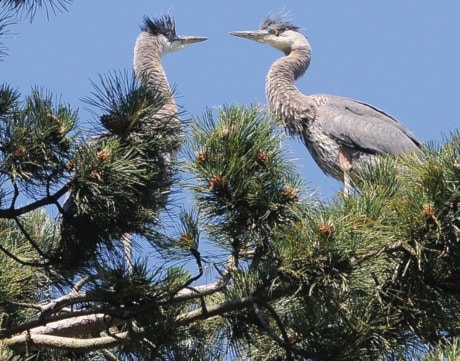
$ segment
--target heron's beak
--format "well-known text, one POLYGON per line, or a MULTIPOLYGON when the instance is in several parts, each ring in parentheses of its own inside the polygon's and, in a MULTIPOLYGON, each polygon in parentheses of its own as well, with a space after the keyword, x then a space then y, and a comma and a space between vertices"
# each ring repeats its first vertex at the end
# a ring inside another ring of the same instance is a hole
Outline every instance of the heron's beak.
POLYGON ((166 48, 165 53, 169 53, 177 51, 185 48, 192 44, 204 41, 208 39, 209 38, 204 37, 192 36, 178 36, 171 42, 171 46, 167 49, 166 48))
POLYGON ((177 41, 183 46, 187 46, 191 44, 200 42, 208 40, 209 39, 205 37, 191 36, 181 36, 177 38, 177 41))
POLYGON ((240 37, 245 38, 256 41, 263 42, 267 35, 269 35, 268 31, 264 30, 256 30, 254 31, 238 31, 230 32, 229 34, 231 35, 240 37))

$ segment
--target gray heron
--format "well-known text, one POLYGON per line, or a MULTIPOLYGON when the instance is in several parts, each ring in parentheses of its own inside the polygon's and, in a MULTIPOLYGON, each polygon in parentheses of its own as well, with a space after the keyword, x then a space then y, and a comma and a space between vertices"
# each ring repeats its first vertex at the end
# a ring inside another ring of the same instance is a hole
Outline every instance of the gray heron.
POLYGON ((420 143, 408 129, 394 118, 378 108, 360 101, 338 96, 323 94, 305 95, 296 87, 295 82, 308 68, 311 57, 311 47, 306 37, 299 31, 299 27, 284 19, 268 17, 261 25, 259 30, 251 31, 236 31, 229 34, 269 45, 283 52, 284 56, 276 60, 272 65, 266 77, 266 96, 271 110, 283 124, 290 135, 299 137, 308 149, 312 157, 324 173, 344 182, 345 190, 347 194, 351 191, 353 174, 358 174, 375 162, 377 156, 382 155, 397 156, 408 153, 420 153, 420 143))

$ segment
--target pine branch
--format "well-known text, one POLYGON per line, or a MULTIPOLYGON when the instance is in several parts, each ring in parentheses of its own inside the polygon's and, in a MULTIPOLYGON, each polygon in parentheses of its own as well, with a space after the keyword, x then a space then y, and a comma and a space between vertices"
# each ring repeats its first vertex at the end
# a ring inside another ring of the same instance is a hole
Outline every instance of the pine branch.
POLYGON ((96 314, 77 316, 67 318, 57 321, 47 322, 45 326, 40 326, 32 328, 28 331, 32 335, 38 334, 63 336, 70 337, 77 337, 83 333, 93 335, 97 335, 108 328, 117 326, 126 322, 126 321, 114 318, 102 313, 96 313, 96 314))
POLYGON ((0 340, 0 346, 13 348, 16 352, 21 353, 25 352, 28 345, 32 345, 36 348, 48 348, 63 349, 86 352, 95 351, 106 348, 110 348, 125 344, 132 342, 132 333, 127 331, 125 332, 117 333, 112 335, 85 339, 64 337, 40 334, 25 334, 12 337, 8 339, 0 340))
POLYGON ((215 266, 215 268, 221 277, 220 279, 213 283, 194 287, 189 286, 179 290, 172 300, 174 302, 180 302, 197 298, 203 298, 214 293, 224 290, 229 283, 231 279, 231 273, 235 270, 233 260, 233 256, 230 256, 227 264, 229 265, 224 273, 215 266))
POLYGON ((207 319, 233 311, 252 307, 253 304, 261 301, 261 297, 251 296, 225 302, 217 305, 208 306, 204 309, 199 309, 182 314, 177 317, 177 325, 185 325, 190 324, 199 320, 207 319))
POLYGON ((82 334, 88 334, 95 335, 104 331, 113 326, 118 326, 127 322, 127 320, 118 318, 110 315, 115 313, 115 310, 111 308, 98 308, 100 309, 63 312, 57 315, 50 317, 45 320, 37 320, 26 322, 21 325, 10 328, 1 333, 0 340, 15 337, 15 335, 26 333, 35 334, 41 334, 58 335, 77 338, 82 334))

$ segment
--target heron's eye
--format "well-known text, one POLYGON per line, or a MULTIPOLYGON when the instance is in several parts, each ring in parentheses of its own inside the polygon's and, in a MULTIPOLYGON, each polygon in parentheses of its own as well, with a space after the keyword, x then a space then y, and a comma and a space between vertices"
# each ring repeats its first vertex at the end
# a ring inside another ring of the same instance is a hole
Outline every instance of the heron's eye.
POLYGON ((269 32, 274 35, 277 36, 279 36, 280 32, 278 29, 271 29, 269 32))

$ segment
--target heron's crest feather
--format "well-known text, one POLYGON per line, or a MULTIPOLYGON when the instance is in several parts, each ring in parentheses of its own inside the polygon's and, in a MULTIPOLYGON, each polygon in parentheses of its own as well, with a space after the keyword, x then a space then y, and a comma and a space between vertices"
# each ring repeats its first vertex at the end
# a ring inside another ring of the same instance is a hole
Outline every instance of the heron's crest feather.
POLYGON ((170 16, 167 15, 160 18, 152 20, 146 16, 144 18, 144 23, 141 27, 141 30, 149 33, 153 35, 163 35, 169 39, 173 39, 177 37, 175 28, 175 24, 174 19, 170 16))
POLYGON ((262 23, 260 27, 260 30, 275 30, 284 31, 288 30, 299 31, 300 28, 289 21, 280 16, 276 17, 272 17, 268 16, 262 23))

